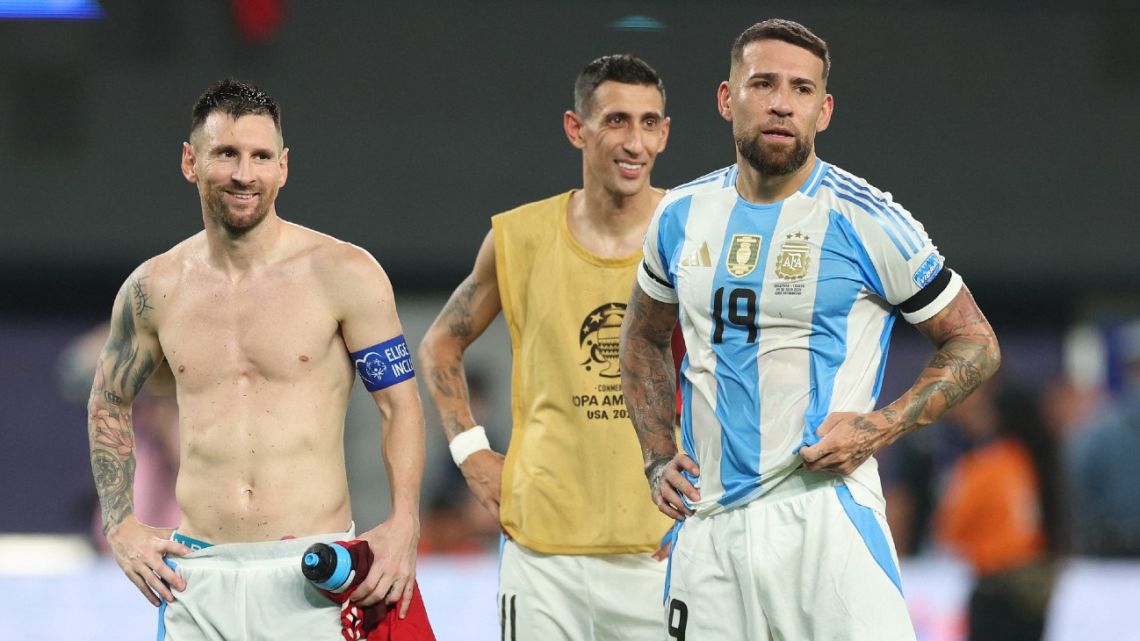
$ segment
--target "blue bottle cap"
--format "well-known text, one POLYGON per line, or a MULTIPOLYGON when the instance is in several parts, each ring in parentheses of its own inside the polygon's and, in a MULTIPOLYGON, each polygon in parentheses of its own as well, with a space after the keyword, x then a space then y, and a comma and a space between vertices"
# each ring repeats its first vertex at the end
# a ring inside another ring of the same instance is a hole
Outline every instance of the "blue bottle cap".
POLYGON ((334 551, 336 558, 335 568, 332 574, 327 580, 317 583, 313 584, 320 589, 337 592, 347 582, 352 571, 352 561, 351 556, 345 547, 331 542, 328 546, 334 551))

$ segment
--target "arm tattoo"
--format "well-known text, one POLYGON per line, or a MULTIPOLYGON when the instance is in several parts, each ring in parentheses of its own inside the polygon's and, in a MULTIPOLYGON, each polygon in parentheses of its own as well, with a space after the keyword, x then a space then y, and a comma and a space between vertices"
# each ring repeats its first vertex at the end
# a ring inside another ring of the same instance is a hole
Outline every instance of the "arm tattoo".
POLYGON ((468 398, 468 392, 465 384, 463 367, 458 363, 453 363, 444 367, 430 369, 430 382, 437 392, 444 398, 466 402, 468 398))
POLYGON ((481 331, 475 327, 472 306, 481 286, 472 274, 451 295, 429 333, 436 327, 446 327, 444 345, 436 349, 429 349, 428 338, 423 345, 421 365, 426 374, 428 388, 438 410, 443 430, 449 440, 464 431, 469 423, 475 421, 471 415, 469 395, 462 359, 464 347, 474 340, 481 331), (459 351, 452 351, 452 347, 457 347, 459 351))
POLYGON ((137 319, 153 308, 141 277, 131 279, 121 293, 118 313, 112 320, 110 335, 98 362, 88 407, 88 430, 92 470, 103 513, 103 528, 104 534, 133 512, 133 484, 136 465, 131 403, 157 365, 155 355, 140 347, 137 319))
POLYGON ((139 276, 130 280, 130 285, 135 307, 135 312, 140 318, 145 316, 145 312, 154 308, 149 303, 149 295, 144 288, 142 282, 146 276, 139 276))
POLYGON ((676 307, 654 302, 635 285, 623 323, 620 353, 623 391, 627 408, 641 446, 646 475, 653 484, 652 474, 659 474, 662 467, 677 451, 674 433, 676 387, 670 345, 671 335, 676 322, 676 307))
POLYGON ((130 413, 114 410, 98 409, 89 419, 91 452, 90 456, 93 474, 102 509, 103 534, 133 513, 133 484, 136 462, 130 413))
MULTIPOLYGON (((132 311, 131 303, 124 292, 122 308, 118 317, 113 322, 109 338, 103 356, 112 358, 106 392, 120 399, 117 405, 122 403, 122 392, 127 392, 133 399, 157 365, 148 353, 140 353, 135 315, 132 311)), ((135 302, 143 301, 139 308, 145 310, 154 309, 145 303, 149 296, 143 291, 140 280, 132 280, 131 285, 135 302)))
POLYGON ((961 300, 955 300, 945 313, 941 313, 919 329, 940 347, 931 359, 912 388, 899 402, 900 417, 891 407, 882 410, 889 423, 894 424, 901 434, 936 420, 948 409, 963 400, 992 375, 1000 365, 1000 351, 992 329, 977 307, 968 291, 964 289, 961 300))
POLYGON ((892 426, 896 424, 898 420, 898 416, 897 412, 893 409, 889 407, 885 407, 880 412, 886 421, 888 426, 892 426))
POLYGON ((853 420, 852 424, 855 429, 866 432, 875 433, 878 431, 877 425, 863 417, 857 417, 853 420))
MULTIPOLYGON (((957 346, 950 345, 948 349, 943 349, 936 353, 929 363, 929 367, 948 370, 951 374, 953 381, 962 393, 961 397, 955 398, 952 403, 957 403, 967 394, 978 387, 985 379, 978 364, 972 361, 964 349, 953 349, 957 346)), ((962 346, 968 348, 969 344, 962 346)))
POLYGON ((448 301, 440 315, 447 319, 447 326, 454 337, 466 339, 472 335, 472 318, 471 305, 479 284, 474 278, 469 276, 448 301))
POLYGON ((443 430, 449 440, 467 429, 462 419, 465 416, 470 416, 469 394, 461 361, 456 360, 445 364, 434 364, 424 361, 424 368, 427 373, 427 380, 429 391, 435 400, 435 404, 438 409, 443 430), (461 408, 467 408, 464 412, 461 408))

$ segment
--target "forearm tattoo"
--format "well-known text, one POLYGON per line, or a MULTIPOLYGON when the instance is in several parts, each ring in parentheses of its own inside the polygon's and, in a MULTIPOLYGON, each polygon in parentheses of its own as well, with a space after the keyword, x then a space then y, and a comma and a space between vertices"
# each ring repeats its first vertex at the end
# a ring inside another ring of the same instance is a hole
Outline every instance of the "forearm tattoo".
POLYGON ((426 378, 430 392, 438 410, 442 427, 449 440, 467 429, 464 417, 470 417, 469 395, 461 362, 457 361, 444 365, 426 363, 422 364, 428 374, 426 378))
POLYGON ((654 488, 652 474, 660 474, 664 462, 670 460, 677 450, 674 434, 676 384, 670 346, 671 335, 676 322, 676 308, 652 301, 636 285, 623 322, 620 353, 623 391, 627 408, 641 446, 646 474, 654 488))
POLYGON ((130 404, 157 365, 154 356, 140 347, 137 325, 154 308, 140 275, 131 279, 121 292, 119 313, 112 319, 110 335, 97 367, 89 403, 88 429, 92 470, 102 509, 104 534, 133 512, 133 482, 136 465, 131 408, 130 404))
MULTIPOLYGON (((937 315, 933 321, 921 330, 933 341, 941 346, 928 363, 909 395, 904 398, 899 426, 903 432, 931 423, 951 407, 963 400, 993 374, 1000 364, 1000 351, 992 329, 974 303, 968 291, 963 291, 967 298, 965 304, 955 305, 945 314, 937 315)), ((895 411, 886 408, 882 411, 891 423, 896 416, 895 411)))
POLYGON ((441 314, 447 321, 448 329, 454 337, 466 339, 472 335, 472 318, 471 305, 480 284, 470 275, 450 297, 441 314))
POLYGON ((133 512, 133 483, 136 464, 130 411, 97 409, 89 419, 90 456, 93 474, 102 510, 103 534, 133 512))
MULTIPOLYGON (((441 354, 438 361, 428 357, 421 365, 426 370, 428 387, 438 409, 443 429, 449 440, 467 429, 464 419, 471 420, 469 394, 461 351, 456 354, 441 354)), ((441 312, 439 321, 446 325, 448 333, 461 344, 467 345, 474 337, 473 319, 471 307, 480 284, 470 275, 452 295, 441 312)))

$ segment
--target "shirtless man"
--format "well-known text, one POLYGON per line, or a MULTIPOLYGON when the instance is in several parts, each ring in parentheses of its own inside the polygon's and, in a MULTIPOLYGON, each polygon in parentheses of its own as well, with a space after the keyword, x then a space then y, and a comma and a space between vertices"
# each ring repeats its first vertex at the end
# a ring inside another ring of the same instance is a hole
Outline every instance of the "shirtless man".
POLYGON ((99 358, 89 403, 91 462, 103 513, 103 529, 118 564, 148 600, 161 608, 159 627, 197 638, 234 638, 250 625, 271 638, 340 639, 339 607, 318 594, 300 574, 300 556, 309 544, 354 536, 343 450, 344 419, 356 364, 383 418, 382 450, 392 489, 392 514, 387 521, 359 537, 368 541, 377 559, 351 600, 359 606, 402 601, 400 616, 406 613, 413 589, 423 455, 422 410, 389 280, 379 265, 365 250, 278 218, 274 202, 288 175, 288 149, 284 148, 277 104, 257 88, 227 79, 204 92, 193 109, 190 142, 182 144, 182 175, 198 187, 205 229, 138 267, 122 287, 113 306, 111 334, 99 358), (180 416, 181 461, 176 493, 182 520, 176 531, 144 525, 133 514, 134 449, 130 405, 145 381, 165 357, 175 375, 180 416))

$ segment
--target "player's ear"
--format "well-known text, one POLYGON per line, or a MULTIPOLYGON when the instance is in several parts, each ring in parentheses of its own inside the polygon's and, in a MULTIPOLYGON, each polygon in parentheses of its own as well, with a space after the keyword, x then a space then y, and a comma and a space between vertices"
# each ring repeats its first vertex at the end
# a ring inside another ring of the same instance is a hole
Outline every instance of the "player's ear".
POLYGON ((728 80, 721 82, 717 89, 717 108, 722 118, 728 122, 732 122, 731 106, 729 100, 731 88, 728 80))
POLYGON ((666 148, 670 130, 671 118, 666 117, 662 120, 661 127, 661 136, 658 150, 658 153, 663 152, 666 148))
POLYGON ((829 125, 834 109, 834 100, 832 94, 827 94, 819 116, 817 120, 816 132, 820 132, 826 130, 829 125))
POLYGON ((582 150, 585 146, 585 142, 582 138, 582 130, 584 123, 583 118, 578 114, 572 110, 567 110, 564 114, 563 124, 565 133, 570 143, 577 148, 582 150))
POLYGON ((194 167, 196 159, 195 151, 192 145, 188 142, 183 142, 180 166, 181 171, 184 177, 188 182, 197 183, 197 176, 194 167))
POLYGON ((280 159, 280 164, 281 176, 278 187, 284 186, 286 182, 288 174, 288 159, 289 149, 286 147, 282 149, 280 159))

